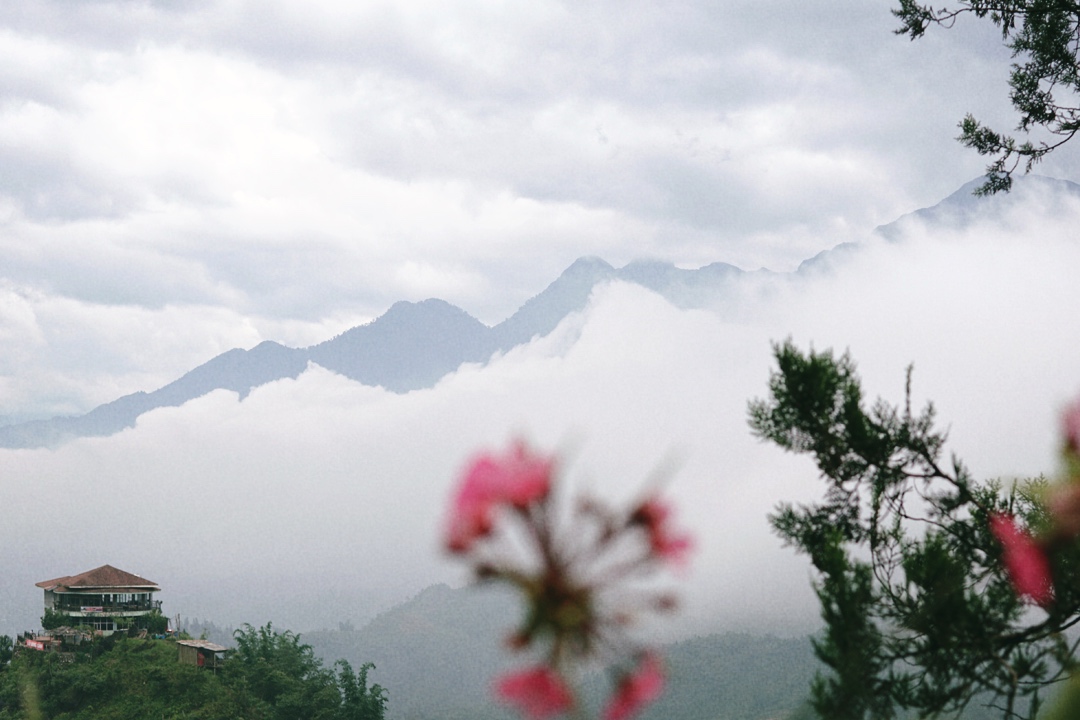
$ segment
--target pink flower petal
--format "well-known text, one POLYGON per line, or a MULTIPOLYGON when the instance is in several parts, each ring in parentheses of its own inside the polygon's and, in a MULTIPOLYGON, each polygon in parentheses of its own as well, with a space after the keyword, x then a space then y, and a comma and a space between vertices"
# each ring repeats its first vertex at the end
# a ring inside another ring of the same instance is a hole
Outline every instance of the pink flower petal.
POLYGON ((572 695, 557 673, 547 666, 539 666, 523 671, 504 675, 495 682, 495 693, 500 700, 517 708, 523 715, 531 720, 539 720, 564 713, 572 707, 573 701, 572 695))
POLYGON ((990 519, 991 530, 1003 548, 1003 561, 1010 578, 1018 595, 1030 599, 1044 607, 1053 601, 1053 589, 1049 563, 1044 553, 1031 536, 1019 528, 1012 516, 1005 514, 995 514, 990 519))
POLYGON ((676 535, 671 529, 669 521, 672 511, 669 505, 656 498, 651 498, 643 503, 634 514, 633 520, 644 525, 652 552, 658 557, 677 564, 684 564, 693 545, 692 537, 688 534, 676 535))
POLYGON ((532 454, 523 443, 518 442, 502 456, 486 453, 477 456, 467 467, 452 502, 450 516, 445 537, 445 546, 452 552, 460 553, 467 552, 475 541, 489 534, 492 528, 492 517, 495 506, 505 504, 521 509, 533 502, 545 498, 550 490, 553 459, 532 454))
POLYGON ((544 498, 548 495, 551 485, 551 478, 554 462, 552 458, 534 454, 519 440, 510 451, 500 459, 500 476, 497 482, 500 495, 499 499, 515 507, 524 508, 533 502, 544 498))
POLYGON ((492 526, 492 510, 494 497, 489 486, 489 472, 487 466, 491 464, 491 459, 485 456, 477 459, 472 465, 463 479, 453 500, 446 536, 446 547, 453 552, 467 552, 475 540, 488 534, 492 526))
POLYGON ((641 662, 635 671, 625 676, 619 684, 614 695, 605 710, 603 716, 604 720, 628 720, 662 695, 665 681, 659 659, 653 652, 643 654, 641 662))

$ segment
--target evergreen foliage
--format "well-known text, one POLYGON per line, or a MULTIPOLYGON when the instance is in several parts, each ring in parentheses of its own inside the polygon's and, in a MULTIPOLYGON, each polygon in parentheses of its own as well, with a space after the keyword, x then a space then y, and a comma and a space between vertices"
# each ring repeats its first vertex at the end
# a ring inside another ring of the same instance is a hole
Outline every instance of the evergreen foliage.
POLYGON ((45 607, 43 615, 40 620, 42 629, 47 630, 52 630, 69 623, 68 616, 51 608, 45 607))
POLYGON ((816 654, 831 671, 818 677, 812 687, 812 705, 823 718, 893 718, 912 710, 920 717, 958 715, 973 702, 993 708, 1004 718, 1035 717, 1049 686, 1065 677, 1074 650, 1063 633, 1080 619, 1080 586, 1077 581, 1078 554, 1075 548, 1056 554, 1054 571, 1062 590, 1045 610, 1031 610, 1018 599, 1001 565, 1002 552, 987 524, 994 513, 1011 513, 1036 529, 1046 522, 1046 511, 1038 500, 1041 479, 1003 490, 998 483, 976 484, 960 461, 942 462, 945 435, 935 429, 932 405, 915 415, 910 409, 910 371, 907 403, 902 410, 881 401, 865 410, 861 386, 850 356, 798 351, 790 341, 774 348, 778 369, 769 380, 770 398, 749 404, 750 425, 755 433, 787 450, 812 456, 826 485, 822 502, 806 505, 782 504, 770 519, 779 536, 810 558, 819 578, 815 586, 827 629, 815 643, 816 654))
POLYGON ((269 625, 257 629, 247 626, 236 632, 237 649, 218 672, 179 662, 177 643, 168 640, 138 639, 116 635, 99 639, 69 662, 59 654, 27 650, 18 654, 6 668, 0 664, 0 720, 29 720, 42 717, 57 720, 81 720, 162 718, 180 720, 262 720, 266 719, 385 720, 387 693, 380 685, 368 686, 368 673, 374 666, 366 663, 356 674, 345 660, 328 669, 293 632, 278 633, 269 625))
POLYGON ((163 635, 168 629, 169 620, 159 610, 155 610, 148 614, 138 619, 137 624, 140 627, 145 629, 150 633, 156 635, 163 635))
POLYGON ((952 5, 938 8, 915 0, 899 0, 899 8, 892 11, 903 23, 896 33, 907 35, 913 40, 923 36, 930 24, 951 27, 962 14, 988 19, 1000 29, 1004 43, 1019 61, 1012 64, 1010 79, 1010 100, 1021 118, 1016 129, 1026 134, 1036 128, 1043 128, 1049 140, 1018 142, 1015 138, 990 129, 969 114, 960 123, 960 141, 982 155, 996 156, 987 169, 987 180, 975 193, 983 195, 1011 189, 1012 173, 1023 163, 1026 173, 1046 155, 1070 140, 1080 129, 1080 106, 1076 106, 1080 83, 1077 55, 1080 44, 1080 5, 1070 0, 961 0, 952 5))

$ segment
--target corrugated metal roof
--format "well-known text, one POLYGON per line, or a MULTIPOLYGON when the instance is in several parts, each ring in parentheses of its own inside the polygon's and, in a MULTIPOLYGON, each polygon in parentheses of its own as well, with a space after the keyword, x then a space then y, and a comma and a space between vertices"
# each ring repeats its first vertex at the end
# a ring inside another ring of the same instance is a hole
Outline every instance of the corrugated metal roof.
POLYGON ((227 651, 227 648, 209 641, 199 639, 201 640, 178 640, 176 644, 191 647, 209 650, 213 652, 223 652, 227 651))
POLYGON ((108 565, 104 565, 98 568, 73 576, 67 576, 39 582, 35 585, 49 591, 59 588, 86 589, 108 589, 114 591, 144 591, 149 590, 160 591, 160 587, 154 582, 108 565))

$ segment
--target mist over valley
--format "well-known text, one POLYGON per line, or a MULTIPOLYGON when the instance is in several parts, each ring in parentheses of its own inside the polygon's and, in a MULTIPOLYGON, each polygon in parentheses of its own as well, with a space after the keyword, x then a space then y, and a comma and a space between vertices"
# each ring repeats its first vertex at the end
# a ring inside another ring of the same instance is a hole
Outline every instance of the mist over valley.
MULTIPOLYGON (((366 621, 435 583, 464 584, 464 572, 439 551, 449 489, 467 458, 481 448, 501 448, 516 436, 560 455, 564 474, 602 494, 629 499, 655 469, 667 472, 680 523, 693 530, 699 547, 684 579, 684 612, 655 631, 668 639, 717 630, 800 636, 818 626, 807 564, 770 534, 765 518, 779 500, 810 499, 819 491, 812 465, 753 439, 746 426, 746 402, 765 393, 772 343, 790 337, 801 347, 850 349, 870 395, 902 403, 906 367, 914 363, 913 401, 933 399, 954 450, 980 478, 1011 478, 1053 473, 1057 412, 1080 385, 1074 370, 1080 339, 1071 329, 1080 299, 1080 247, 1072 231, 1080 213, 1074 186, 1031 178, 1004 201, 983 200, 985 210, 962 218, 945 204, 936 216, 918 213, 854 246, 844 246, 791 273, 724 271, 699 284, 647 282, 649 267, 673 277, 701 278, 662 264, 634 264, 618 269, 594 259, 570 268, 596 270, 572 288, 582 299, 531 340, 497 346, 492 357, 475 357, 414 389, 366 385, 309 357, 283 377, 210 392, 141 413, 131 427, 95 437, 72 437, 48 447, 0 449, 0 506, 8 509, 0 540, 4 544, 0 633, 36 627, 42 603, 34 582, 109 563, 159 582, 167 614, 209 618, 220 624, 263 623, 307 631, 366 621)), ((402 346, 402 359, 453 345, 453 337, 426 344, 438 323, 402 346)))

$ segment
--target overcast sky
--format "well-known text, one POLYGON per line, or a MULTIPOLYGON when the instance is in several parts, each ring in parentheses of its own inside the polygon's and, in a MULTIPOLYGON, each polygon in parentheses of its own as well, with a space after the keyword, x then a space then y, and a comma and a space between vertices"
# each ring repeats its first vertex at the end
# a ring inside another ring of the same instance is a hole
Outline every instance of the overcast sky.
MULTIPOLYGON (((0 4, 0 416, 16 419, 82 412, 127 393, 157 388, 222 351, 267 340, 307 346, 379 315, 395 301, 442 297, 491 325, 503 320, 580 256, 597 255, 617 266, 647 256, 694 268, 714 261, 787 272, 826 247, 868 237, 874 227, 938 201, 981 173, 985 160, 955 143, 956 123, 967 111, 1008 130, 1007 57, 994 30, 962 24, 914 43, 894 35, 889 2, 554 2, 300 2, 246 1, 107 2, 44 0, 0 4)), ((1053 473, 1056 412, 1077 387, 1077 207, 1030 201, 1003 221, 942 237, 913 231, 905 244, 874 244, 837 278, 763 287, 736 312, 680 311, 640 288, 612 285, 548 339, 520 348, 485 369, 467 367, 433 389, 396 397, 319 370, 254 391, 244 402, 225 392, 145 416, 133 431, 49 450, 0 451, 4 558, 0 633, 22 630, 41 610, 33 582, 110 563, 167 585, 169 610, 226 622, 280 620, 299 629, 365 616, 437 580, 457 577, 436 551, 443 501, 466 454, 523 433, 546 448, 575 447, 574 471, 625 491, 673 452, 682 462, 671 486, 703 550, 688 612, 734 627, 807 627, 815 618, 805 562, 779 547, 763 520, 777 500, 812 496, 813 469, 752 440, 745 427, 745 402, 766 389, 770 339, 853 349, 871 392, 902 401, 904 368, 915 362, 918 399, 935 398, 959 451, 980 477, 1053 473)), ((1075 150, 1050 157, 1041 173, 1074 180, 1075 150)))
MULTIPOLYGON (((981 172, 984 162, 954 142, 957 121, 969 110, 1008 129, 1007 57, 994 30, 967 22, 914 43, 895 35, 889 2, 497 2, 86 1, 30 0, 0 6, 0 395, 0 415, 15 419, 81 412, 131 391, 155 388, 220 352, 270 339, 294 346, 310 345, 383 313, 394 301, 441 297, 491 325, 505 318, 579 256, 595 254, 618 266, 645 256, 694 267, 717 261, 782 271, 839 242, 863 238, 873 227, 938 200, 981 172)), ((1052 158, 1041 171, 1067 178, 1068 159, 1052 158)))
POLYGON ((770 368, 770 341, 790 336, 801 347, 851 349, 868 397, 903 404, 906 367, 913 362, 913 407, 932 399, 950 439, 945 456, 955 453, 978 479, 1055 475, 1058 413, 1079 390, 1080 337, 1073 331, 1080 293, 1074 270, 1080 266, 1080 200, 1047 205, 1026 200, 1009 213, 958 232, 912 232, 900 243, 877 242, 842 261, 837 271, 793 281, 771 277, 715 309, 682 310, 638 286, 615 284, 598 289, 588 309, 567 319, 552 335, 517 348, 484 367, 467 365, 432 388, 396 396, 313 367, 299 377, 258 387, 243 401, 227 390, 141 416, 135 428, 107 438, 84 438, 51 450, 0 450, 0 506, 6 513, 0 528, 0 635, 33 626, 42 610, 36 582, 109 563, 161 583, 167 612, 229 624, 266 622, 300 631, 364 620, 437 581, 464 582, 465 570, 438 550, 449 497, 465 460, 480 449, 500 450, 517 435, 560 457, 566 477, 613 501, 635 496, 655 468, 671 468, 665 492, 674 500, 676 523, 694 534, 697 548, 686 574, 672 579, 686 602, 675 627, 782 633, 806 632, 818 625, 808 563, 770 533, 765 516, 781 501, 811 501, 823 488, 811 463, 753 439, 746 425, 746 400, 765 395, 770 368))

